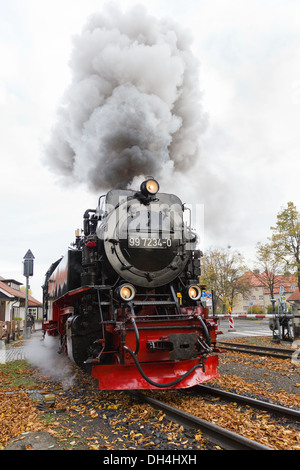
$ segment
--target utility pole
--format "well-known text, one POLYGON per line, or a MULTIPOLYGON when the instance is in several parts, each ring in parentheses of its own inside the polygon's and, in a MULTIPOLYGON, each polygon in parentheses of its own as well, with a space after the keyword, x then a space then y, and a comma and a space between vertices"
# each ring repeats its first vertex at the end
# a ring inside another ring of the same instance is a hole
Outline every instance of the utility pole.
POLYGON ((30 333, 27 331, 27 327, 28 305, 28 299, 29 281, 29 277, 34 275, 33 274, 34 258, 35 258, 31 251, 32 250, 28 250, 23 259, 23 274, 26 278, 26 289, 25 310, 24 331, 23 337, 27 339, 30 337, 30 333))

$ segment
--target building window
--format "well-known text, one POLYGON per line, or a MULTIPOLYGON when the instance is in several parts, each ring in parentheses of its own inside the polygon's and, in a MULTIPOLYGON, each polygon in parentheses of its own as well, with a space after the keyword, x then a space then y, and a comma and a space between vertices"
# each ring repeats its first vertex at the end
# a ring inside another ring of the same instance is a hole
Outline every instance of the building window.
POLYGON ((20 285, 16 284, 12 282, 10 282, 9 281, 8 286, 16 290, 20 291, 20 285))
POLYGON ((264 296, 262 295, 260 295, 259 298, 259 300, 264 300, 264 296))
POLYGON ((251 296, 251 300, 256 300, 256 296, 251 296))
POLYGON ((291 285, 291 289, 290 287, 291 291, 295 291, 296 289, 296 285, 291 285))

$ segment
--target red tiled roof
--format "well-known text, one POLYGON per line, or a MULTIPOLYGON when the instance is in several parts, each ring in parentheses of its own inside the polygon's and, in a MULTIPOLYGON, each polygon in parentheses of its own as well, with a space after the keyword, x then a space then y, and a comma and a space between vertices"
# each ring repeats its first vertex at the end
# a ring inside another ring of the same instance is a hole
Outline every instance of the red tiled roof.
POLYGON ((262 286, 264 285, 261 280, 257 277, 251 272, 250 271, 245 273, 241 276, 241 281, 245 281, 245 282, 250 284, 253 287, 257 287, 262 286))
MULTIPOLYGON (((0 288, 4 291, 11 295, 12 295, 17 298, 24 299, 25 301, 26 296, 25 292, 21 291, 23 290, 18 290, 11 287, 3 281, 5 280, 4 278, 0 276, 0 288)), ((34 306, 39 306, 43 305, 40 302, 30 295, 28 295, 28 305, 33 307, 34 306)))
POLYGON ((287 301, 289 302, 290 301, 300 301, 300 293, 298 287, 295 292, 289 297, 288 297, 287 301))
MULTIPOLYGON (((276 275, 274 286, 274 293, 279 293, 280 286, 284 286, 286 292, 293 292, 293 289, 291 289, 291 286, 297 286, 297 279, 295 275, 276 275)), ((253 287, 264 287, 265 293, 269 293, 269 290, 267 286, 266 276, 265 272, 255 275, 250 271, 245 273, 241 278, 242 282, 243 280, 249 283, 253 287)))

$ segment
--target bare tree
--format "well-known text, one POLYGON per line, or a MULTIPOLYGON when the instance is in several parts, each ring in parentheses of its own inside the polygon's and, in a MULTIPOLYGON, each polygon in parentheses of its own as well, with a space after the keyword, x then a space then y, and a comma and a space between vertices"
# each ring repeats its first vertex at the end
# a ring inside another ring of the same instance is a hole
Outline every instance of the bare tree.
MULTIPOLYGON (((256 254, 257 258, 256 265, 256 269, 250 272, 261 282, 263 286, 269 290, 271 299, 274 299, 274 291, 276 287, 279 287, 280 281, 278 275, 282 272, 283 268, 282 260, 278 253, 274 248, 273 244, 269 243, 263 244, 259 242, 257 245, 257 249, 256 254)), ((273 310, 275 310, 275 305, 273 301, 273 310)))
POLYGON ((208 250, 202 259, 202 270, 201 281, 214 290, 214 297, 217 305, 225 312, 226 307, 230 306, 232 308, 237 295, 240 294, 244 294, 249 291, 249 287, 239 281, 246 268, 245 267, 243 256, 237 251, 231 251, 230 246, 226 249, 219 249, 217 248, 208 250))

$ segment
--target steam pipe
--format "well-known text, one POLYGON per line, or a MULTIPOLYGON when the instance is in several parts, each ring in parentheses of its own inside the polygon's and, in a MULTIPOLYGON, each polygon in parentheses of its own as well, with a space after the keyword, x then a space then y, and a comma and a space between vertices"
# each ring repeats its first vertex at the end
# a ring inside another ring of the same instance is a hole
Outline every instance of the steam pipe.
POLYGON ((89 213, 96 213, 96 210, 94 209, 87 209, 84 214, 83 219, 83 227, 85 236, 89 235, 90 233, 90 228, 89 221, 90 221, 89 217, 89 213))
POLYGON ((174 303, 175 303, 175 306, 179 315, 182 315, 182 313, 176 296, 174 288, 172 284, 170 284, 170 288, 174 303))

